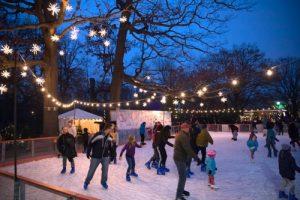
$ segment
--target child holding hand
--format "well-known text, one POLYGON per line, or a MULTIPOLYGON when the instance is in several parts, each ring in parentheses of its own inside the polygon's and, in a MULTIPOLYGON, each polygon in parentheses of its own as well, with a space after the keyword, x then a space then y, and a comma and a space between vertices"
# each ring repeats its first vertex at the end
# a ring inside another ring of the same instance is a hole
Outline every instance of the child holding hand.
POLYGON ((216 152, 215 150, 209 150, 207 153, 208 158, 205 161, 206 166, 206 170, 208 174, 208 186, 209 186, 214 190, 218 189, 219 188, 215 186, 214 176, 216 172, 217 168, 216 169, 216 164, 215 160, 216 152))
POLYGON ((250 151, 250 156, 252 161, 254 159, 254 155, 255 151, 257 151, 258 146, 257 137, 254 132, 255 131, 252 131, 247 142, 247 145, 250 151))

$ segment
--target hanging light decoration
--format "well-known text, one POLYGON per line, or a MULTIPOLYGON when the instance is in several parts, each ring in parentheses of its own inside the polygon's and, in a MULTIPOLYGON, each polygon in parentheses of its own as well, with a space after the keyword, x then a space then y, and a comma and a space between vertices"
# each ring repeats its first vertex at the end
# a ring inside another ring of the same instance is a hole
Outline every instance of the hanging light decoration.
POLYGON ((269 76, 272 76, 274 72, 273 71, 272 69, 268 69, 266 73, 268 77, 269 76))
POLYGON ((227 98, 226 97, 222 97, 221 100, 221 102, 225 103, 227 100, 227 98))
POLYGON ((135 102, 136 105, 139 105, 139 101, 137 99, 135 102))
POLYGON ((71 40, 77 40, 78 36, 79 30, 77 27, 73 27, 70 33, 70 36, 71 40))
POLYGON ((134 95, 134 98, 137 98, 138 97, 138 93, 134 93, 133 97, 134 95))
POLYGON ((1 84, 0 87, 0 93, 1 95, 6 92, 8 91, 7 86, 3 84, 1 84))
POLYGON ((73 9, 73 7, 68 3, 67 2, 66 9, 68 11, 72 11, 73 9))
POLYGON ((89 32, 89 37, 93 37, 96 36, 96 31, 91 29, 89 32))
POLYGON ((64 56, 65 52, 62 50, 60 50, 59 53, 60 56, 64 56))
POLYGON ((22 73, 21 71, 21 75, 23 78, 27 76, 27 72, 23 71, 22 73))
POLYGON ((126 106, 129 106, 131 104, 128 102, 126 102, 126 106))
POLYGON ((208 90, 207 87, 203 87, 202 90, 204 92, 206 92, 208 90))
POLYGON ((105 37, 107 33, 108 32, 104 29, 102 29, 97 33, 99 33, 101 37, 105 37))
POLYGON ((42 85, 46 82, 45 81, 43 78, 39 77, 37 78, 36 79, 36 83, 41 86, 42 85))
POLYGON ((205 104, 201 102, 200 105, 200 107, 203 107, 204 105, 205 104))
POLYGON ((218 93, 218 97, 219 95, 220 97, 224 95, 223 94, 220 90, 218 93))
POLYGON ((60 10, 60 9, 57 3, 51 4, 53 3, 50 3, 48 9, 47 7, 48 12, 49 10, 53 16, 55 15, 59 15, 58 14, 60 10))
POLYGON ((122 23, 125 23, 127 20, 128 19, 124 16, 123 16, 118 20, 122 23))
POLYGON ((185 100, 181 100, 181 104, 185 104, 185 100))
POLYGON ((151 102, 151 98, 147 98, 147 102, 150 103, 151 102))
POLYGON ((146 107, 147 105, 147 103, 145 101, 143 104, 143 107, 146 107))
POLYGON ((233 83, 231 84, 235 86, 238 85, 238 80, 237 79, 233 79, 231 83, 233 83))
POLYGON ((7 54, 12 54, 13 53, 13 49, 11 48, 6 44, 3 46, 1 46, 1 50, 4 54, 9 55, 7 54))
POLYGON ((4 70, 1 74, 1 76, 5 78, 9 78, 11 75, 9 74, 11 73, 6 70, 4 70))
POLYGON ((173 102, 174 105, 178 105, 179 103, 179 102, 176 98, 173 102))
POLYGON ((105 40, 103 44, 104 44, 105 48, 106 47, 110 46, 110 41, 109 40, 105 40))
POLYGON ((28 66, 25 64, 22 68, 23 71, 27 71, 28 70, 28 66))
POLYGON ((39 45, 35 44, 33 44, 30 50, 30 52, 31 52, 35 55, 39 52, 41 52, 41 47, 39 45))
POLYGON ((181 92, 180 95, 180 97, 184 98, 186 95, 184 92, 181 92))
POLYGON ((197 93, 198 96, 200 97, 204 95, 204 92, 202 90, 198 90, 197 93))
POLYGON ((167 103, 166 102, 166 96, 163 96, 160 102, 163 104, 167 103))
POLYGON ((58 40, 60 39, 58 35, 54 34, 51 36, 51 40, 54 42, 60 41, 58 40))

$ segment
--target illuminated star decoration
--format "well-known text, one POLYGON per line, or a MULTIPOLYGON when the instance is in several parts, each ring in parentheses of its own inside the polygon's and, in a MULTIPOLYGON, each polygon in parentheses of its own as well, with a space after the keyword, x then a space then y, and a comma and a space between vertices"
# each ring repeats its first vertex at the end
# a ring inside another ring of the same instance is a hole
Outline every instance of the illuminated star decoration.
POLYGON ((60 56, 64 56, 64 54, 65 54, 63 50, 60 50, 59 53, 60 56))
POLYGON ((163 96, 160 102, 163 104, 167 103, 166 102, 166 96, 163 96))
POLYGON ((21 76, 24 77, 26 77, 27 76, 27 72, 21 72, 21 76))
POLYGON ((102 37, 106 36, 107 32, 105 29, 101 29, 99 32, 100 36, 102 37))
POLYGON ((10 48, 7 44, 3 46, 2 46, 1 50, 4 54, 9 55, 7 54, 12 54, 13 50, 14 49, 10 48))
POLYGON ((147 105, 147 103, 145 101, 143 104, 143 107, 146 107, 147 105))
POLYGON ((51 36, 51 40, 54 42, 60 41, 59 40, 59 36, 55 34, 51 36))
POLYGON ((174 100, 173 103, 174 105, 178 105, 179 101, 178 100, 174 100))
POLYGON ((125 23, 127 20, 128 19, 124 16, 123 16, 118 20, 122 23, 125 23))
POLYGON ((0 86, 0 94, 4 94, 2 93, 7 92, 8 89, 7 89, 6 85, 2 84, 0 86))
POLYGON ((48 9, 47 7, 48 12, 49 10, 53 16, 55 15, 59 15, 58 14, 60 10, 60 9, 57 3, 51 4, 53 3, 50 3, 48 9))
POLYGON ((73 7, 68 3, 67 2, 66 9, 68 11, 72 11, 73 9, 73 7))
POLYGON ((227 98, 226 97, 222 97, 221 100, 221 102, 225 103, 227 100, 227 98))
POLYGON ((31 52, 36 55, 38 52, 41 52, 41 47, 39 45, 35 44, 33 44, 31 50, 30 48, 30 52, 31 52))
POLYGON ((2 75, 5 79, 6 78, 10 77, 10 72, 9 72, 6 70, 5 70, 1 73, 1 77, 2 75))
POLYGON ((43 78, 38 77, 37 79, 36 77, 36 83, 39 85, 43 85, 45 81, 43 78))
POLYGON ((79 29, 75 27, 73 27, 71 31, 71 36, 69 37, 73 40, 77 40, 79 31, 79 29))
POLYGON ((90 30, 89 33, 89 37, 94 37, 96 35, 96 31, 94 30, 90 30))
POLYGON ((204 93, 202 90, 198 90, 197 93, 200 98, 204 93))
POLYGON ((223 94, 220 90, 220 92, 218 92, 218 96, 221 96, 219 97, 223 96, 223 94))
POLYGON ((110 45, 110 41, 106 40, 104 42, 104 46, 107 47, 110 45))

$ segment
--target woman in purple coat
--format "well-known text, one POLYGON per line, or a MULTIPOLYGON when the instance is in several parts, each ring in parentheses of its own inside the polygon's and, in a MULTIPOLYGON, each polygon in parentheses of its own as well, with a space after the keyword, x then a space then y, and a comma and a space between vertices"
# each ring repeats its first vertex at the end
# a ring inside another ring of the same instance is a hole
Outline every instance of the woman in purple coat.
POLYGON ((141 146, 136 143, 135 138, 134 136, 130 135, 128 139, 128 143, 122 148, 120 155, 120 161, 121 159, 123 154, 126 149, 126 159, 128 166, 128 168, 126 174, 126 179, 127 181, 131 181, 130 175, 131 176, 138 177, 138 175, 139 174, 135 173, 135 157, 134 159, 135 152, 135 148, 141 148, 141 146))

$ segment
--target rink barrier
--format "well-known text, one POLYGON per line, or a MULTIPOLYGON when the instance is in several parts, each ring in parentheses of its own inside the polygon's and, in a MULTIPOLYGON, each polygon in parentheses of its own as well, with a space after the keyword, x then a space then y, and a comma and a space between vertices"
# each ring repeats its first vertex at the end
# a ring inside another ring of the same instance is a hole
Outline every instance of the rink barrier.
MULTIPOLYGON (((17 176, 17 177, 20 182, 20 186, 18 191, 20 199, 21 200, 25 200, 26 198, 25 193, 26 189, 26 185, 35 187, 36 188, 55 194, 68 199, 69 200, 102 200, 100 199, 84 195, 68 190, 64 189, 64 188, 52 185, 47 184, 22 176, 17 176)), ((10 179, 14 179, 14 174, 6 171, 0 170, 0 176, 5 177, 10 179)))

